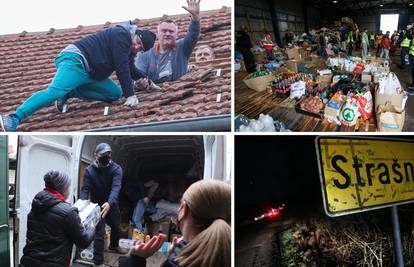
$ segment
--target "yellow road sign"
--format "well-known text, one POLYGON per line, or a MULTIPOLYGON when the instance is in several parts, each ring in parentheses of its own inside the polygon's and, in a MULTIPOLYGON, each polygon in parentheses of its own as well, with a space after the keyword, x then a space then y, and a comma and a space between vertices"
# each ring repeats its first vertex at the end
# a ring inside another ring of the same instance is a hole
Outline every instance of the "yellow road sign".
POLYGON ((391 206, 414 201, 414 141, 368 137, 317 137, 316 142, 320 176, 325 210, 328 216, 338 216, 391 206))

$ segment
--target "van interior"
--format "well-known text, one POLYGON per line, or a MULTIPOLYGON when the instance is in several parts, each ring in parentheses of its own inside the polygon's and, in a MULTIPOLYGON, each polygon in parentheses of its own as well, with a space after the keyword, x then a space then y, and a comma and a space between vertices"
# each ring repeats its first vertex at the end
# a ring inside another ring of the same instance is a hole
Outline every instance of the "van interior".
MULTIPOLYGON (((86 136, 82 147, 79 174, 78 193, 80 192, 83 182, 83 174, 86 167, 94 161, 94 153, 96 145, 102 142, 108 143, 112 149, 112 159, 123 168, 123 178, 121 191, 119 197, 119 204, 121 215, 121 238, 132 238, 133 227, 131 223, 133 214, 139 195, 139 183, 145 183, 151 180, 159 184, 153 198, 154 201, 163 200, 175 207, 179 205, 182 195, 189 185, 203 177, 204 161, 203 136, 86 136)), ((161 232, 167 235, 169 242, 178 232, 175 223, 177 214, 168 213, 165 216, 161 215, 152 220, 147 214, 144 218, 147 233, 153 235, 161 232)), ((105 264, 111 266, 116 265, 119 254, 107 252, 105 256, 105 264)), ((76 262, 89 262, 77 253, 76 262)))
MULTIPOLYGON (((67 201, 74 203, 78 197, 83 183, 83 174, 87 166, 94 161, 94 153, 96 145, 102 142, 108 143, 112 148, 112 160, 119 164, 123 169, 123 178, 122 187, 119 197, 119 203, 121 214, 121 238, 131 238, 131 231, 130 223, 137 199, 134 189, 142 182, 153 180, 159 183, 159 194, 154 196, 154 200, 162 199, 174 203, 179 203, 183 193, 190 184, 206 176, 210 177, 223 176, 215 170, 222 169, 223 157, 211 157, 223 144, 220 138, 212 136, 160 136, 116 135, 111 136, 91 135, 80 136, 72 135, 48 135, 30 136, 19 136, 16 177, 23 181, 16 185, 16 212, 14 234, 14 260, 17 265, 25 243, 27 217, 34 195, 44 187, 43 176, 49 169, 57 169, 67 172, 72 178, 72 191, 67 201), (204 161, 208 158, 215 158, 215 162, 204 161)), ((177 231, 171 215, 154 221, 147 217, 145 221, 149 234, 155 234, 163 231, 171 241, 177 231)), ((117 266, 118 254, 107 252, 105 256, 105 266, 117 266)), ((72 266, 79 266, 92 265, 90 261, 86 261, 80 257, 80 251, 76 249, 72 266)), ((147 266, 160 266, 160 260, 155 259, 153 265, 147 259, 147 266)))

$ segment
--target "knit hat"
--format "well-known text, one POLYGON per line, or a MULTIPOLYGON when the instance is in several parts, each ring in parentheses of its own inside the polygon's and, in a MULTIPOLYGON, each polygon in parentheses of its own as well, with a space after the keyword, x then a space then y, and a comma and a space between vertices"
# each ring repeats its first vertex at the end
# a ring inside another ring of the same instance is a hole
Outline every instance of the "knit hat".
POLYGON ((156 35, 152 32, 148 30, 138 30, 140 29, 136 30, 136 35, 140 38, 143 45, 143 50, 146 51, 150 49, 154 44, 156 37, 156 35))
POLYGON ((71 182, 71 181, 68 175, 64 173, 62 173, 58 171, 51 170, 44 175, 44 180, 46 188, 47 187, 55 190, 62 194, 63 194, 69 189, 71 182))

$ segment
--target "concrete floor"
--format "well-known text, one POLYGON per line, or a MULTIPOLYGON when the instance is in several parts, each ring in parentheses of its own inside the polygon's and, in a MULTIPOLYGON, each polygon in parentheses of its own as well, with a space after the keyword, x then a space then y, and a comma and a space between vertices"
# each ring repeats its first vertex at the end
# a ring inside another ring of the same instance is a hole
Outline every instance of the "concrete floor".
MULTIPOLYGON (((412 84, 411 71, 411 66, 407 66, 404 70, 399 69, 400 61, 399 53, 397 51, 397 55, 391 57, 391 62, 390 67, 391 71, 395 73, 399 79, 402 86, 405 89, 412 84)), ((408 132, 414 132, 414 95, 409 95, 405 108, 406 112, 405 119, 405 123, 403 131, 408 132)), ((263 109, 258 113, 269 113, 274 108, 268 103, 273 103, 272 101, 264 104, 256 108, 263 109)), ((245 88, 245 84, 242 84, 242 79, 236 75, 235 80, 235 88, 245 88)), ((354 51, 353 56, 359 56, 361 55, 360 51, 354 51)), ((248 88, 248 90, 251 90, 252 94, 256 92, 248 88)), ((237 105, 237 99, 236 100, 235 100, 237 105)), ((235 97, 237 98, 237 93, 235 97)), ((276 103, 273 104, 276 105, 276 103)))

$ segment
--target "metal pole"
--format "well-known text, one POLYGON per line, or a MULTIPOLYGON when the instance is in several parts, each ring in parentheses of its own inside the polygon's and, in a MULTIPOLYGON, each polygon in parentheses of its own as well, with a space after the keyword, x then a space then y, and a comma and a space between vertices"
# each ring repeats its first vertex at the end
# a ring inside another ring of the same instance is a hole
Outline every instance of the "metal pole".
POLYGON ((397 206, 393 206, 392 208, 391 206, 392 218, 393 238, 394 248, 395 252, 396 266, 399 267, 404 267, 403 252, 401 240, 400 229, 399 221, 398 212, 397 206))

